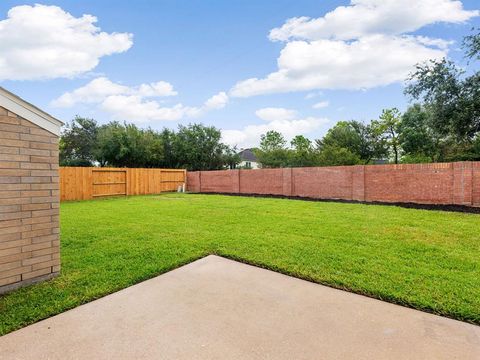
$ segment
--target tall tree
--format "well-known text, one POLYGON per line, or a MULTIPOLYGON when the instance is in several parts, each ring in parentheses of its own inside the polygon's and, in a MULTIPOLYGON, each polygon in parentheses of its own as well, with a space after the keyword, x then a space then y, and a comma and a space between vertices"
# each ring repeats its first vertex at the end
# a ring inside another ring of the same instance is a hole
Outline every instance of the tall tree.
POLYGON ((373 131, 378 137, 380 142, 384 142, 392 154, 395 165, 399 163, 401 153, 401 149, 399 137, 399 129, 401 121, 401 115, 398 109, 393 108, 391 109, 384 109, 381 115, 378 120, 373 120, 371 124, 373 131))
POLYGON ((97 160, 100 164, 105 165, 123 167, 161 167, 163 160, 163 150, 161 138, 158 133, 149 129, 145 130, 139 128, 133 124, 121 124, 117 122, 112 122, 101 127, 98 136, 98 145, 97 160))
POLYGON ((289 166, 296 167, 303 167, 314 166, 318 164, 318 153, 312 144, 311 140, 302 135, 296 135, 291 141, 291 149, 290 153, 289 166))
MULTIPOLYGON (((480 71, 474 69, 472 74, 468 76, 465 70, 458 67, 450 60, 433 60, 416 66, 416 71, 411 74, 408 79, 409 84, 406 88, 405 93, 415 100, 421 100, 426 108, 432 113, 430 126, 444 136, 455 136, 458 142, 471 142, 477 135, 480 130, 480 71)), ((467 57, 474 60, 480 60, 480 33, 465 37, 464 46, 467 57)))
POLYGON ((213 127, 205 126, 201 124, 191 124, 187 126, 180 125, 177 133, 174 139, 172 150, 173 155, 176 160, 176 167, 185 168, 189 170, 212 170, 225 168, 237 158, 232 156, 232 149, 221 142, 221 131, 213 127))
POLYGON ((260 148, 255 150, 255 154, 262 167, 269 168, 288 167, 290 163, 289 160, 289 151, 286 147, 286 141, 282 134, 276 131, 271 130, 261 136, 260 148))
POLYGON ((398 128, 399 134, 399 142, 404 153, 402 161, 407 162, 431 162, 442 161, 445 157, 444 149, 445 143, 442 139, 429 125, 431 113, 419 104, 415 104, 407 109, 403 115, 398 128))
POLYGON ((66 124, 62 132, 60 142, 60 165, 65 166, 91 166, 94 164, 97 150, 97 144, 98 126, 96 120, 76 116, 72 121, 66 124))
POLYGON ((386 153, 386 149, 384 144, 379 137, 373 130, 371 126, 355 120, 349 121, 341 121, 335 124, 335 126, 328 130, 327 134, 320 140, 316 140, 317 146, 320 150, 325 147, 346 148, 351 154, 355 154, 363 163, 368 164, 371 160, 384 157, 386 153))
POLYGON ((175 131, 165 128, 159 133, 159 137, 160 136, 163 148, 162 150, 163 154, 163 158, 162 167, 169 168, 177 168, 177 160, 174 153, 174 144, 176 136, 175 131))
POLYGON ((274 150, 280 150, 285 149, 286 145, 286 141, 282 134, 276 131, 272 130, 266 133, 261 135, 260 148, 261 150, 266 152, 274 150))

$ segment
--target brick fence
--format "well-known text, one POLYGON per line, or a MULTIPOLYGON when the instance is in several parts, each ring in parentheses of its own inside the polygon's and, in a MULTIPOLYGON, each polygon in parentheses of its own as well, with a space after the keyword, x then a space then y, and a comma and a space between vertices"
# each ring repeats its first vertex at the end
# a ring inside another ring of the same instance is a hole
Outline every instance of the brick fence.
POLYGON ((228 170, 187 172, 187 191, 205 193, 209 192, 292 196, 325 199, 341 199, 345 200, 412 203, 431 204, 452 204, 472 206, 480 206, 480 162, 457 162, 453 163, 417 164, 383 165, 365 165, 347 166, 246 170, 228 170))

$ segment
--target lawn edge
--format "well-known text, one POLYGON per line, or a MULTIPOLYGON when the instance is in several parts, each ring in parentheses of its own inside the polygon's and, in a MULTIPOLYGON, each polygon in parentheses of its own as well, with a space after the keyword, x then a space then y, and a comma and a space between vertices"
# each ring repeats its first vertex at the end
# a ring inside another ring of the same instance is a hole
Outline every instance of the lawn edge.
POLYGON ((480 207, 472 206, 448 204, 425 204, 409 202, 392 202, 370 201, 372 202, 354 200, 319 198, 298 196, 277 195, 271 194, 243 193, 232 193, 210 192, 187 192, 187 194, 196 195, 217 195, 237 197, 248 197, 274 199, 285 199, 301 201, 314 202, 340 203, 349 204, 359 204, 372 206, 385 206, 398 207, 408 209, 448 212, 472 214, 480 214, 480 207))

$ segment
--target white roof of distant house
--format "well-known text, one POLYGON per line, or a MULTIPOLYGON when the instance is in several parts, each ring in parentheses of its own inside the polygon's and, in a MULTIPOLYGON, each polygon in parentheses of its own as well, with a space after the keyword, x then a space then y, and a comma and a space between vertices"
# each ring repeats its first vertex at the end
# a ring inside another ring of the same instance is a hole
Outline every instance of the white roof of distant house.
POLYGON ((0 87, 0 106, 18 115, 23 118, 48 131, 58 136, 60 135, 60 129, 63 124, 63 122, 57 119, 35 106, 15 95, 2 87, 0 87))

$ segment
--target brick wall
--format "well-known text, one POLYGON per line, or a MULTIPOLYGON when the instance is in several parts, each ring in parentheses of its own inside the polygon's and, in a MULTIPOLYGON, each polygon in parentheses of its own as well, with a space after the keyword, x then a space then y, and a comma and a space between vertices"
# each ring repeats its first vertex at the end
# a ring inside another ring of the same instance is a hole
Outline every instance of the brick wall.
POLYGON ((293 196, 333 199, 345 199, 352 200, 352 183, 353 179, 351 167, 340 166, 338 167, 323 167, 301 168, 294 168, 293 171, 293 196))
POLYGON ((59 189, 58 166, 58 137, 28 121, 0 107, 0 293, 33 282, 54 276, 60 269, 59 238, 59 189))
POLYGON ((431 204, 453 204, 453 168, 454 164, 450 163, 440 163, 436 164, 412 164, 390 165, 365 166, 365 200, 370 201, 393 202, 407 202, 431 204))
POLYGON ((193 192, 211 192, 294 196, 327 199, 338 199, 364 201, 395 202, 431 204, 454 204, 472 206, 480 206, 480 162, 458 162, 454 163, 416 164, 321 167, 282 169, 236 170, 187 172, 187 189, 193 192))
POLYGON ((240 193, 247 193, 283 195, 288 188, 288 179, 286 179, 283 169, 265 169, 259 172, 254 172, 238 170, 234 170, 239 181, 240 185, 240 193), (286 185, 284 189, 284 184, 286 185))

